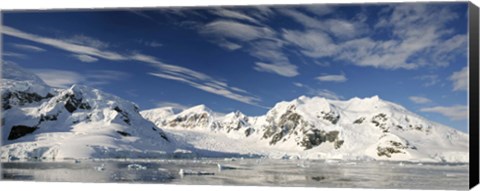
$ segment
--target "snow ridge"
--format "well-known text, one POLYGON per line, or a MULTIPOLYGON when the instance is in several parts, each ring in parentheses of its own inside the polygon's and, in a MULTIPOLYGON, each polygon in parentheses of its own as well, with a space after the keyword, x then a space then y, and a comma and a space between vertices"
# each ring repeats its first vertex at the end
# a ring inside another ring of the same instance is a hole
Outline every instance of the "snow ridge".
POLYGON ((349 160, 385 160, 447 162, 468 162, 468 135, 456 130, 428 120, 406 109, 400 105, 383 100, 378 96, 363 98, 353 98, 349 100, 331 100, 320 97, 310 97, 302 96, 294 100, 279 102, 263 116, 249 117, 238 111, 221 116, 214 117, 211 110, 202 105, 187 109, 183 112, 162 116, 160 112, 153 116, 151 109, 149 114, 142 112, 144 117, 154 122, 158 126, 170 132, 176 132, 177 136, 191 137, 198 136, 191 140, 193 144, 200 148, 243 153, 256 153, 279 158, 340 159, 349 160), (211 141, 212 137, 217 137, 217 141, 211 141), (232 147, 236 143, 239 147, 232 147))

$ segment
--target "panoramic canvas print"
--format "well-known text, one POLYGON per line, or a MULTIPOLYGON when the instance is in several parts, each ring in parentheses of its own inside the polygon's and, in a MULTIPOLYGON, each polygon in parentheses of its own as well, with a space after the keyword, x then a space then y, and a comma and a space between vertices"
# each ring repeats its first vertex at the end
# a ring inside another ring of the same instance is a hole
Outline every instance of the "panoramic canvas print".
POLYGON ((467 88, 468 80, 468 2, 449 3, 333 4, 277 5, 222 7, 173 7, 129 9, 2 11, 1 112, 1 147, 2 179, 9 180, 68 182, 120 182, 137 183, 276 186, 419 189, 468 189, 469 153, 467 88))

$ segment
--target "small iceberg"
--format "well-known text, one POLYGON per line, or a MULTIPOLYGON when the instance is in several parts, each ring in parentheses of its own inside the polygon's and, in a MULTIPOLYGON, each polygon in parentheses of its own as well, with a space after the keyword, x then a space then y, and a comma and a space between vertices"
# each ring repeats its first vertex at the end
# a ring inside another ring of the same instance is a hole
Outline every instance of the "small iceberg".
POLYGON ((215 175, 215 173, 203 171, 196 171, 185 169, 180 169, 179 171, 179 175, 183 177, 183 176, 190 175, 202 176, 203 175, 215 175))
POLYGON ((298 162, 297 167, 304 168, 308 168, 309 166, 302 162, 303 163, 299 163, 298 162))
POLYGON ((130 170, 145 170, 148 168, 139 164, 130 164, 126 167, 130 170))
POLYGON ((99 166, 94 167, 95 170, 101 172, 99 171, 104 171, 105 169, 105 163, 104 165, 103 163, 99 166))
POLYGON ((234 170, 239 168, 236 167, 223 165, 219 163, 217 164, 219 171, 226 170, 234 170))

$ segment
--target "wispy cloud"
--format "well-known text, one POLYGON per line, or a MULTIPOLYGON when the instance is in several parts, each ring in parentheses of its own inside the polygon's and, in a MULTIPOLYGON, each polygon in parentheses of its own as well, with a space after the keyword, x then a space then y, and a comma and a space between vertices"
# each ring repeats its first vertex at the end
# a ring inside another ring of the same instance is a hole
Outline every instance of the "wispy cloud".
POLYGON ((347 79, 345 75, 345 74, 341 73, 343 74, 335 75, 337 74, 327 74, 316 77, 317 80, 324 82, 343 82, 347 81, 347 79))
POLYGON ((381 18, 373 29, 386 31, 392 38, 384 40, 371 37, 376 34, 367 32, 373 30, 359 19, 355 20, 326 19, 322 20, 312 17, 294 9, 283 9, 281 12, 301 24, 305 26, 306 30, 285 30, 283 35, 286 41, 293 45, 301 48, 304 55, 313 58, 328 58, 345 61, 355 65, 387 69, 413 69, 424 66, 443 67, 448 65, 457 55, 464 55, 467 39, 465 34, 451 35, 454 28, 448 28, 446 24, 459 17, 447 7, 441 8, 424 4, 400 4, 385 9, 381 18))
POLYGON ((249 41, 261 38, 269 37, 274 35, 274 31, 266 27, 260 27, 227 20, 218 20, 207 24, 199 31, 203 34, 212 35, 215 37, 230 38, 236 40, 245 41, 249 41))
POLYGON ((305 8, 308 11, 313 14, 320 16, 328 15, 329 14, 334 13, 335 9, 336 9, 335 6, 331 5, 321 4, 317 4, 319 5, 310 5, 305 8))
POLYGON ((431 101, 431 100, 425 97, 419 96, 410 96, 409 99, 413 102, 419 104, 423 104, 432 102, 431 101))
POLYGON ((305 90, 305 95, 312 96, 316 96, 323 97, 328 99, 337 100, 343 99, 343 96, 339 95, 336 93, 330 90, 326 89, 318 89, 310 87, 309 85, 298 82, 294 82, 293 85, 297 87, 301 88, 305 90))
MULTIPOLYGON (((101 49, 84 45, 80 45, 56 39, 44 37, 24 32, 7 26, 3 26, 2 33, 12 36, 51 46, 73 53, 81 55, 87 55, 95 58, 96 57, 114 61, 121 61, 132 60, 150 64, 150 65, 158 70, 157 72, 151 72, 150 75, 156 76, 162 78, 182 82, 195 88, 211 93, 248 104, 266 108, 266 107, 259 105, 260 98, 253 96, 246 91, 237 87, 233 87, 224 82, 215 79, 206 74, 183 67, 164 63, 158 60, 157 58, 139 53, 129 54, 122 54, 115 52, 101 49)), ((79 77, 72 74, 72 77, 68 77, 67 75, 72 73, 63 73, 56 71, 66 76, 67 80, 55 80, 52 75, 56 72, 42 71, 44 72, 39 74, 41 75, 54 86, 59 87, 63 87, 76 82, 80 82, 86 78, 84 77, 79 77)), ((84 42, 88 42, 93 43, 88 40, 84 40, 84 42)), ((88 38, 80 38, 83 39, 90 39, 88 38)), ((99 46, 97 42, 97 47, 99 46)))
POLYGON ((243 13, 239 11, 236 11, 223 8, 219 8, 212 10, 211 13, 226 18, 236 19, 238 20, 247 21, 251 23, 254 23, 259 24, 259 22, 258 20, 243 13))
POLYGON ((10 57, 23 58, 27 58, 27 55, 19 53, 14 52, 2 51, 2 56, 6 57, 10 57))
POLYGON ((47 50, 44 49, 36 46, 24 44, 19 44, 15 43, 13 44, 12 45, 12 46, 18 49, 34 52, 43 52, 47 50))
POLYGON ((152 64, 154 66, 158 69, 157 72, 153 72, 149 73, 150 75, 165 79, 177 81, 184 83, 192 87, 214 94, 218 95, 241 102, 252 105, 262 107, 259 103, 260 99, 249 94, 244 90, 237 87, 233 88, 226 83, 215 79, 203 73, 198 72, 190 69, 178 66, 166 64, 160 61, 153 57, 140 54, 133 56, 136 60, 152 64))
POLYGON ((459 71, 455 72, 451 75, 449 79, 453 82, 453 90, 456 91, 467 91, 468 89, 468 66, 466 66, 459 71))
POLYGON ((137 40, 135 40, 135 42, 143 45, 149 47, 155 48, 162 47, 163 45, 163 44, 156 41, 150 40, 152 41, 147 40, 139 39, 137 40))
POLYGON ((62 39, 64 40, 71 43, 81 45, 92 47, 99 49, 103 49, 108 48, 110 47, 110 43, 104 42, 100 40, 84 35, 75 35, 73 36, 68 38, 62 39))
POLYGON ((283 52, 283 43, 281 39, 279 39, 277 34, 273 29, 258 22, 259 26, 241 23, 236 21, 220 20, 216 20, 205 25, 199 30, 200 34, 206 35, 216 40, 212 41, 219 46, 231 50, 236 50, 242 48, 252 56, 258 59, 253 68, 258 71, 272 73, 287 77, 293 77, 299 75, 297 66, 291 64, 287 56, 283 52))
POLYGON ((311 93, 313 95, 319 96, 322 97, 329 99, 337 100, 344 99, 342 98, 344 97, 340 96, 334 92, 326 89, 318 89, 311 93))
POLYGON ((163 107, 170 107, 181 110, 184 110, 190 107, 191 106, 180 104, 181 103, 169 102, 159 102, 155 104, 155 106, 160 108, 163 107))
POLYGON ((463 105, 455 105, 453 106, 447 106, 449 107, 444 106, 440 106, 424 108, 423 108, 419 110, 423 112, 428 112, 437 113, 449 118, 452 120, 463 120, 468 118, 468 107, 463 105))
POLYGON ((283 76, 288 77, 293 77, 298 75, 297 66, 287 63, 270 63, 256 62, 255 65, 254 69, 258 71, 261 71, 273 73, 283 76))
POLYGON ((440 81, 439 76, 436 74, 426 74, 428 75, 423 75, 415 77, 414 79, 424 81, 423 86, 427 87, 435 85, 439 83, 440 81))
POLYGON ((2 33, 6 35, 12 36, 23 39, 51 46, 59 49, 78 54, 87 55, 101 58, 111 60, 127 60, 128 58, 118 53, 109 51, 103 51, 97 48, 83 45, 76 44, 61 40, 57 39, 44 37, 33 34, 28 33, 6 26, 2 26, 2 33))
POLYGON ((98 59, 94 57, 88 55, 78 54, 73 54, 72 56, 83 62, 85 62, 89 63, 98 61, 98 59))
POLYGON ((125 79, 130 76, 126 73, 118 71, 106 70, 101 70, 89 71, 84 74, 72 71, 67 70, 47 69, 33 69, 29 71, 31 71, 38 76, 47 84, 50 86, 60 88, 67 88, 74 84, 84 84, 94 86, 99 86, 109 84, 113 81, 125 79))
POLYGON ((292 44, 297 46, 301 48, 301 52, 308 57, 317 58, 328 56, 331 56, 337 53, 339 47, 333 43, 333 41, 328 34, 320 31, 311 30, 303 32, 301 31, 288 30, 284 30, 282 35, 284 39, 292 44))
MULTIPOLYGON (((294 20, 303 25, 306 29, 320 30, 338 38, 343 39, 349 39, 364 34, 368 31, 368 26, 362 22, 340 19, 336 18, 324 19, 321 20, 307 15, 297 10, 292 8, 293 9, 281 9, 280 12, 290 17, 294 20)), ((321 13, 320 11, 315 13, 321 13)))
POLYGON ((83 76, 75 72, 62 70, 46 69, 38 69, 34 70, 30 70, 34 73, 41 78, 44 82, 50 86, 60 88, 67 88, 74 84, 77 84, 84 81, 85 79, 83 76))

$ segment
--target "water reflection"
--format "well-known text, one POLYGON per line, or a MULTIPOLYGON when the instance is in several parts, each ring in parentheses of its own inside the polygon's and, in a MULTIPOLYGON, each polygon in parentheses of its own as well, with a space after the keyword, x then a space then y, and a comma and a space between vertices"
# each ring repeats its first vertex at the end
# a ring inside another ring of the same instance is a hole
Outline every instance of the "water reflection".
POLYGON ((468 165, 403 163, 385 162, 338 162, 298 160, 270 160, 250 159, 229 161, 205 159, 206 160, 151 160, 129 161, 82 161, 78 163, 72 162, 15 162, 3 163, 2 178, 10 180, 25 180, 59 182, 117 182, 140 183, 157 183, 227 185, 248 185, 326 187, 335 187, 388 188, 431 189, 468 189, 468 165), (181 168, 186 172, 192 172, 189 176, 182 176, 178 173, 181 168))

